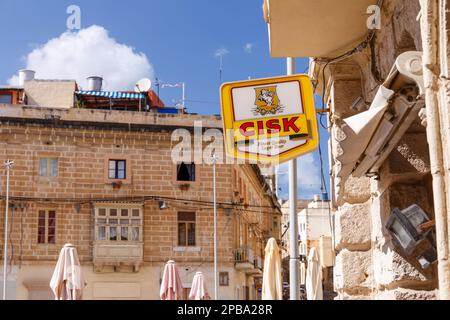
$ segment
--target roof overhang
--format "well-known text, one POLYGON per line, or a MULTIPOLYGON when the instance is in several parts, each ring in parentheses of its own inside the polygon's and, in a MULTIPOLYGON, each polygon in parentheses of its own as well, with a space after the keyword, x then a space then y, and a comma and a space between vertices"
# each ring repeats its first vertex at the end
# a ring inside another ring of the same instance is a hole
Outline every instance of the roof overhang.
POLYGON ((23 90, 23 86, 14 86, 0 85, 0 90, 23 90))
POLYGON ((263 7, 264 18, 268 25, 270 51, 271 57, 306 57, 333 58, 357 46, 368 35, 367 21, 373 13, 367 13, 369 6, 377 4, 379 0, 264 0, 263 7))

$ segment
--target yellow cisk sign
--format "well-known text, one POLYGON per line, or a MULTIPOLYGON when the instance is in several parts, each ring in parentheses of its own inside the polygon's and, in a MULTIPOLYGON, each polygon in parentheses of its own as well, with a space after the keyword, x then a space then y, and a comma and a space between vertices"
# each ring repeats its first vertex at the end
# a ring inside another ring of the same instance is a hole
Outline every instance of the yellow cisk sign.
POLYGON ((221 107, 224 131, 226 152, 229 157, 257 161, 275 165, 295 158, 315 150, 319 142, 319 137, 312 85, 310 79, 305 74, 281 77, 260 79, 228 83, 223 84, 221 88, 221 107))

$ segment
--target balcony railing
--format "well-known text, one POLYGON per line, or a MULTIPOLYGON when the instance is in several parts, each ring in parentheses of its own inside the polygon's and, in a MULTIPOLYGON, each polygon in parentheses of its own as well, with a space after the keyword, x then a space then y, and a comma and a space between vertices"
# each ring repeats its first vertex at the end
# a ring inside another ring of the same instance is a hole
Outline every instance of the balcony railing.
POLYGON ((256 257, 255 257, 254 261, 254 265, 255 269, 262 269, 263 267, 262 262, 262 258, 258 256, 256 257))
POLYGON ((253 250, 247 247, 243 247, 235 250, 235 262, 238 263, 243 263, 248 262, 253 263, 254 257, 253 250))
POLYGON ((255 256, 253 250, 247 247, 243 247, 235 250, 235 268, 239 270, 243 270, 249 274, 260 274, 263 267, 262 264, 262 258, 258 256, 255 256))

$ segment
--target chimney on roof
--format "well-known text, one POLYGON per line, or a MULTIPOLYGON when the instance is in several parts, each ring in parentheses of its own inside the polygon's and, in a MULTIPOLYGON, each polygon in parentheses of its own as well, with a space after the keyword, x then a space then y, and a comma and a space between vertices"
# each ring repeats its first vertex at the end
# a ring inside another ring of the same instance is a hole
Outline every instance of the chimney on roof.
POLYGON ((23 70, 19 70, 19 86, 23 86, 25 81, 35 80, 34 79, 35 75, 35 71, 26 69, 21 69, 23 70))
POLYGON ((102 84, 103 78, 98 76, 91 76, 87 78, 88 83, 88 87, 87 90, 90 91, 101 91, 102 89, 102 84))

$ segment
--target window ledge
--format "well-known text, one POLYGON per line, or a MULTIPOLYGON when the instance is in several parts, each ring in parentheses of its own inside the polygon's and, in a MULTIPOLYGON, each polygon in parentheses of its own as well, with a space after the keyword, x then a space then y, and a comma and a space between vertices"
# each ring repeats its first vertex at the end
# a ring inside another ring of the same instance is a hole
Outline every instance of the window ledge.
POLYGON ((178 252, 201 252, 201 247, 182 247, 178 246, 173 248, 173 251, 178 252))
POLYGON ((109 185, 116 184, 123 186, 124 185, 131 185, 131 181, 128 177, 127 179, 109 179, 105 180, 105 185, 109 185))
POLYGON ((50 177, 38 176, 36 180, 38 184, 39 183, 45 184, 49 183, 58 182, 58 176, 52 177, 50 177))
POLYGON ((37 248, 53 248, 57 247, 57 244, 49 243, 37 243, 37 248))
POLYGON ((193 181, 182 181, 176 180, 172 182, 177 185, 194 185, 198 182, 197 180, 193 181))

